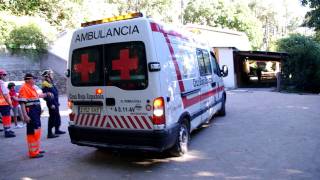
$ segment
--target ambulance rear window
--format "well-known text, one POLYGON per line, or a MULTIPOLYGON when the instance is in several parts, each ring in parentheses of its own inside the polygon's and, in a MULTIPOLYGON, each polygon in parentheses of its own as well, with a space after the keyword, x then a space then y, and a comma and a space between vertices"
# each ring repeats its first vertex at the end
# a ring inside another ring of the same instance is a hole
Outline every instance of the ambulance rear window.
POLYGON ((144 42, 138 41, 134 41, 132 42, 127 42, 108 44, 83 48, 75 50, 72 55, 71 72, 71 81, 74 86, 115 86, 125 90, 138 90, 145 89, 148 84, 146 55, 144 42))
POLYGON ((110 44, 106 45, 105 51, 108 75, 106 80, 107 86, 116 86, 122 89, 129 90, 139 90, 144 89, 148 86, 146 56, 144 43, 139 41, 132 41, 134 42, 129 42, 110 44))
POLYGON ((96 86, 103 85, 103 70, 102 65, 103 67, 102 60, 102 46, 91 46, 93 47, 88 47, 75 50, 72 55, 71 72, 71 81, 74 86, 96 86))

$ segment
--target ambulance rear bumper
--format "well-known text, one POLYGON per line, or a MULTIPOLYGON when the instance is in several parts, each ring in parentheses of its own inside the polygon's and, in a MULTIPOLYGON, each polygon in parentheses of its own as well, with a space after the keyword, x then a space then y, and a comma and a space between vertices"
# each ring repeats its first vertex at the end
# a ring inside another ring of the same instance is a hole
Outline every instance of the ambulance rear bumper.
POLYGON ((68 128, 70 137, 72 143, 82 146, 87 146, 103 148, 112 149, 128 149, 143 150, 161 152, 173 146, 176 140, 178 133, 178 125, 176 125, 171 128, 163 130, 154 130, 150 131, 136 130, 120 130, 102 129, 85 127, 81 127, 70 125, 68 128))

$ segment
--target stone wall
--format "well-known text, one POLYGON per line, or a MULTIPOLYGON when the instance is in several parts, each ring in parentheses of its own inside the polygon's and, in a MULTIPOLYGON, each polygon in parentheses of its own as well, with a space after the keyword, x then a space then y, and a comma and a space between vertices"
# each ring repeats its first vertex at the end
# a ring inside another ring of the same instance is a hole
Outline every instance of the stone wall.
POLYGON ((2 50, 1 52, 0 50, 0 67, 5 69, 8 71, 16 71, 31 70, 29 71, 40 70, 40 68, 41 70, 39 57, 35 59, 30 57, 19 54, 11 54, 10 52, 2 50))
POLYGON ((37 85, 41 85, 41 72, 45 69, 51 68, 55 72, 54 81, 58 89, 60 94, 66 94, 66 79, 63 73, 64 69, 65 71, 66 61, 65 63, 57 57, 47 54, 37 58, 37 59, 22 55, 12 54, 7 51, 1 50, 0 53, 0 67, 6 70, 8 74, 7 81, 23 81, 23 76, 24 78, 25 73, 31 73, 37 77, 38 77, 37 81, 37 85))

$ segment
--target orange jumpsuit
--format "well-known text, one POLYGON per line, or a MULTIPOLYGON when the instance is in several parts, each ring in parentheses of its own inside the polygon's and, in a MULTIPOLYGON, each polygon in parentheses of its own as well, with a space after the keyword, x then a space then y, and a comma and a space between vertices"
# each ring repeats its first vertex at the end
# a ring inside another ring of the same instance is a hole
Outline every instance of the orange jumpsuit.
POLYGON ((24 103, 26 108, 27 114, 30 118, 30 122, 28 123, 27 124, 27 140, 29 152, 29 157, 33 157, 37 156, 40 152, 40 148, 41 128, 41 123, 40 119, 41 113, 41 108, 40 103, 39 96, 34 87, 26 83, 21 87, 21 88, 19 92, 19 102, 24 103))
POLYGON ((4 83, 1 79, 0 82, 0 112, 2 116, 2 120, 5 132, 5 135, 14 134, 11 130, 10 132, 11 120, 10 109, 11 109, 8 102, 6 100, 4 96, 5 94, 9 94, 9 91, 4 87, 4 83))

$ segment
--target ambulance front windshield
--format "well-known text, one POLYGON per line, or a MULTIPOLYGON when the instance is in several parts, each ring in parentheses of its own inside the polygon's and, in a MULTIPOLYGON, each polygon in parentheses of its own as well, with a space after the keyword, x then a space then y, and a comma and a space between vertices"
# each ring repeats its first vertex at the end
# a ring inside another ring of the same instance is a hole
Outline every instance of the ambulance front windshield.
POLYGON ((125 42, 94 46, 74 50, 72 55, 71 70, 71 81, 73 86, 115 86, 125 90, 140 90, 145 89, 148 85, 146 52, 144 43, 140 41, 135 41, 131 42, 125 42))

